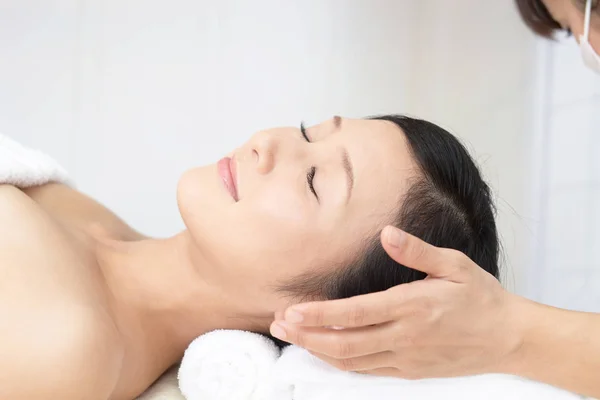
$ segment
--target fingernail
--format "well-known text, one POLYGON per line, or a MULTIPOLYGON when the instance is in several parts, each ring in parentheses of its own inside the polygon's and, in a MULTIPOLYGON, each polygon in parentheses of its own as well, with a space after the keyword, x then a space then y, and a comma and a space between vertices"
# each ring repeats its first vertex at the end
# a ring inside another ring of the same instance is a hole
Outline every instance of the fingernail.
POLYGON ((286 333, 283 327, 278 323, 273 323, 272 325, 271 323, 270 331, 271 335, 279 339, 284 340, 286 336, 286 333))
POLYGON ((304 320, 304 316, 299 312, 292 309, 289 309, 285 314, 285 319, 287 322, 294 323, 299 323, 303 321, 304 320))
POLYGON ((404 235, 404 233, 400 230, 396 228, 392 227, 387 227, 386 229, 387 231, 385 235, 386 236, 386 240, 389 245, 393 247, 399 247, 401 246, 404 235))

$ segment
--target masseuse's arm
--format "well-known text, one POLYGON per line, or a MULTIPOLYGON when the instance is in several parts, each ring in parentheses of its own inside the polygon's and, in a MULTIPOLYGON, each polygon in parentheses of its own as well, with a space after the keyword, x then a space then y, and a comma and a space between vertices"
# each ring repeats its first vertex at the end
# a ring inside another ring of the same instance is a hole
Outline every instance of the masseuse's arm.
POLYGON ((306 348, 322 359, 341 369, 408 378, 440 377, 490 373, 503 373, 523 376, 588 396, 600 397, 600 315, 568 311, 541 305, 509 293, 502 288, 498 281, 459 252, 434 247, 404 232, 388 227, 382 232, 382 242, 388 253, 398 262, 429 274, 427 279, 395 287, 383 292, 341 300, 300 304, 288 308, 283 315, 285 319, 274 321, 286 333, 282 339, 306 348), (329 326, 342 326, 343 330, 325 329, 329 326))

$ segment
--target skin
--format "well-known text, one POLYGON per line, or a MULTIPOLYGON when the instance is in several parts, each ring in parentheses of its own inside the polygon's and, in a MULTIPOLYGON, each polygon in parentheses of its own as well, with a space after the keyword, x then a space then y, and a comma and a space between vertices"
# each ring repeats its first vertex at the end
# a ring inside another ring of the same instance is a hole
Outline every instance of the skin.
POLYGON ((305 141, 298 128, 278 128, 259 132, 233 153, 237 171, 239 202, 234 199, 223 183, 214 164, 185 172, 178 183, 177 199, 186 230, 168 239, 150 239, 132 229, 112 212, 85 195, 61 184, 49 184, 21 191, 13 186, 0 185, 0 299, 0 398, 36 400, 47 398, 105 400, 132 399, 142 392, 167 369, 180 360, 187 345, 200 334, 219 328, 267 332, 275 311, 295 303, 289 295, 275 289, 277 285, 298 275, 340 266, 360 250, 356 246, 360 239, 377 234, 388 222, 388 216, 398 207, 415 169, 404 135, 394 124, 387 122, 335 118, 306 130, 311 142, 305 141), (353 183, 350 198, 341 152, 346 150, 353 170, 353 183), (307 171, 315 165, 314 185, 319 201, 307 186, 307 171))
MULTIPOLYGON (((507 292, 492 278, 464 255, 448 249, 434 247, 389 225, 382 233, 381 241, 388 254, 398 262, 429 274, 426 280, 398 286, 383 292, 342 300, 306 303, 292 306, 276 314, 276 320, 271 326, 271 333, 282 339, 305 347, 318 357, 343 370, 414 379, 418 378, 460 376, 485 373, 503 373, 517 375, 543 382, 581 394, 600 398, 600 380, 596 379, 600 366, 600 314, 569 311, 539 304, 507 292), (342 326, 343 330, 325 329, 329 326, 342 326)), ((569 0, 545 0, 544 2, 554 18, 573 32, 576 39, 583 31, 583 13, 569 0)), ((600 53, 600 18, 595 11, 592 17, 590 43, 600 53)))
MULTIPOLYGON (((567 0, 544 0, 543 2, 553 18, 556 21, 566 30, 571 31, 576 41, 580 42, 580 37, 584 32, 584 21, 585 17, 584 10, 578 6, 573 1, 567 0)), ((600 17, 596 8, 592 13, 590 24, 590 32, 589 41, 596 53, 600 54, 600 17)), ((594 3, 591 4, 594 8, 594 3)))

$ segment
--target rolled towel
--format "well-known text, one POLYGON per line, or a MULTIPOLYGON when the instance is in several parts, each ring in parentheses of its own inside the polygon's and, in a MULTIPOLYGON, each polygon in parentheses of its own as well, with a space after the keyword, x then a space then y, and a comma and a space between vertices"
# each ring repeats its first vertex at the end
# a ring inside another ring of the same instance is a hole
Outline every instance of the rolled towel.
POLYGON ((179 388, 187 400, 280 400, 291 399, 290 393, 291 389, 277 385, 273 380, 273 369, 280 354, 279 348, 268 338, 259 334, 244 331, 228 330, 217 330, 205 334, 194 340, 186 350, 178 372, 179 388))
POLYGON ((545 384, 509 375, 493 374, 463 377, 413 380, 375 376, 341 371, 315 357, 305 350, 294 345, 285 349, 276 366, 278 384, 293 386, 292 399, 297 400, 355 400, 386 399, 453 400, 532 400, 536 399, 553 400, 580 400, 586 398, 545 384))
POLYGON ((51 182, 58 182, 74 186, 69 180, 66 171, 53 159, 41 151, 26 147, 13 140, 7 136, 0 134, 0 183, 13 185, 23 189, 24 188, 45 184, 51 182))

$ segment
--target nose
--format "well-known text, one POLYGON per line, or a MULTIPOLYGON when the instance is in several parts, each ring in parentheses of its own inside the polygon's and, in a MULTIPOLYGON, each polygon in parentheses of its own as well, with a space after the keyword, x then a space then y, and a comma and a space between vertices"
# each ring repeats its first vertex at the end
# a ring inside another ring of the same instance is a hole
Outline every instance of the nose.
POLYGON ((274 169, 276 161, 276 154, 278 146, 278 142, 274 135, 267 132, 262 132, 257 134, 252 144, 253 155, 256 159, 258 172, 262 174, 267 174, 274 169))

